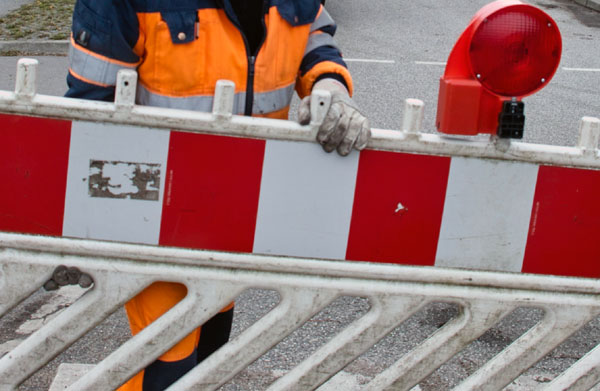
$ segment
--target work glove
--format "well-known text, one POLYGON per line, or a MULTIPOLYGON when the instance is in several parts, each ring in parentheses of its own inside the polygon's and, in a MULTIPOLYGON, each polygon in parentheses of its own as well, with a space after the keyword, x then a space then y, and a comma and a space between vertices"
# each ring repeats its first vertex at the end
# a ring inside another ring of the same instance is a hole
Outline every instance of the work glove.
MULTIPOLYGON (((331 96, 331 103, 323 122, 319 128, 317 135, 317 140, 323 147, 326 152, 332 152, 335 148, 339 154, 343 156, 348 155, 353 148, 360 150, 365 148, 371 135, 369 123, 366 117, 361 114, 357 106, 350 97, 347 89, 342 83, 334 79, 329 78, 325 78, 315 83, 312 90, 325 90, 330 92, 331 96)), ((300 124, 305 125, 310 124, 310 101, 311 97, 308 96, 302 99, 298 111, 298 120, 300 124)))

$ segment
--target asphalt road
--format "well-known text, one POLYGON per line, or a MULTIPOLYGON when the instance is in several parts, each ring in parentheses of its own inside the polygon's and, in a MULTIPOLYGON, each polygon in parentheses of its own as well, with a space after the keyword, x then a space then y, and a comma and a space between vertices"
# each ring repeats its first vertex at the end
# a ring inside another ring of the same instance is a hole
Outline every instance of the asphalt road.
MULTIPOLYGON (((433 132, 439 79, 445 69, 443 65, 455 41, 474 13, 488 1, 480 0, 420 0, 416 2, 393 0, 364 1, 360 0, 328 0, 327 7, 339 25, 337 37, 355 80, 356 90, 355 99, 371 121, 372 127, 395 129, 400 128, 404 98, 418 98, 426 103, 424 131, 433 132)), ((577 138, 578 121, 583 116, 600 117, 600 14, 565 0, 532 1, 556 19, 563 36, 563 55, 560 67, 549 86, 537 94, 526 99, 526 120, 525 141, 548 144, 573 145, 577 138)), ((316 316, 303 329, 284 341, 223 389, 230 390, 257 390, 263 388, 326 340, 330 336, 367 311, 367 299, 346 297, 316 316)), ((434 303, 409 320, 379 344, 349 366, 345 385, 337 388, 350 390, 384 368, 455 315, 457 310, 453 305, 434 303)), ((450 388, 534 324, 541 316, 540 310, 520 309, 477 341, 463 354, 441 368, 419 386, 424 390, 442 390, 450 388)), ((95 363, 105 357, 129 337, 124 311, 119 311, 24 384, 22 390, 47 389, 59 363, 95 363)), ((50 318, 54 312, 63 308, 81 292, 72 292, 63 294, 39 292, 0 321, 0 355, 50 318)), ((526 374, 512 390, 534 389, 552 378, 600 341, 600 321, 596 320, 526 374)), ((278 298, 276 293, 267 291, 253 291, 245 294, 237 301, 234 336, 275 305, 278 298)), ((40 57, 38 89, 41 94, 61 95, 65 92, 66 57, 40 57)), ((13 90, 17 57, 0 57, 0 90, 13 90)))
MULTIPOLYGON (((475 12, 489 1, 483 0, 407 1, 379 0, 375 3, 356 1, 331 1, 328 5, 329 11, 339 24, 338 41, 348 59, 373 59, 389 61, 384 63, 350 61, 349 66, 356 81, 356 100, 369 116, 374 127, 381 128, 398 129, 401 125, 403 102, 405 98, 417 98, 425 101, 424 131, 434 132, 439 78, 444 73, 444 66, 438 64, 445 62, 455 42, 475 12)), ((526 122, 525 141, 545 144, 572 145, 576 142, 579 119, 583 116, 600 117, 600 60, 597 55, 600 44, 600 14, 568 1, 560 0, 530 1, 544 10, 558 23, 563 39, 563 53, 560 67, 551 83, 537 94, 525 99, 526 122), (568 69, 586 69, 578 71, 568 69)))

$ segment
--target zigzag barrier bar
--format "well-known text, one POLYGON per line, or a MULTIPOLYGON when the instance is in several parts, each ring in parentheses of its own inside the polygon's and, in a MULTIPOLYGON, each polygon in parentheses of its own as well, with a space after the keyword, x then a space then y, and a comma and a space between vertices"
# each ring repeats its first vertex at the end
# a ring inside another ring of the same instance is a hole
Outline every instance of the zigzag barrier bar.
MULTIPOLYGON (((372 310, 271 386, 273 390, 316 388, 427 303, 448 300, 462 308, 459 316, 371 381, 365 389, 410 389, 519 305, 542 307, 545 318, 457 388, 462 389, 500 389, 599 313, 598 282, 594 279, 503 273, 511 272, 598 277, 596 246, 600 169, 600 119, 583 118, 577 147, 558 147, 495 140, 477 141, 420 133, 422 102, 407 100, 402 131, 375 130, 368 150, 343 159, 316 151, 313 141, 330 96, 317 92, 311 108, 313 121, 308 127, 291 122, 231 115, 232 83, 219 82, 212 113, 198 113, 134 105, 136 73, 120 72, 114 104, 36 95, 35 90, 35 61, 20 60, 15 92, 0 92, 0 110, 7 125, 0 134, 20 146, 39 143, 33 158, 49 157, 62 163, 41 176, 53 183, 39 182, 29 196, 44 195, 38 212, 9 194, 0 196, 15 220, 1 223, 0 230, 22 234, 0 233, 0 316, 47 282, 57 265, 74 266, 94 277, 94 286, 74 305, 0 359, 0 390, 11 390, 151 282, 162 278, 186 284, 189 295, 170 312, 105 359, 69 389, 111 390, 141 369, 247 288, 259 287, 277 290, 283 299, 276 308, 180 380, 172 389, 216 389, 340 295, 368 296, 372 310), (144 191, 124 193, 98 186, 108 169, 126 173, 139 169, 155 181, 145 181, 144 191), (237 152, 251 150, 232 171, 245 167, 250 175, 226 177, 226 185, 208 174, 233 175, 209 159, 227 152, 236 141, 240 146, 237 152), (180 203, 183 189, 207 203, 204 210, 187 217, 186 200, 180 203), (203 249, 194 250, 25 235, 31 233, 203 249), (328 261, 315 258, 414 264, 438 268, 328 261), (233 234, 197 241, 208 233, 185 221, 202 221, 209 231, 233 234), (179 181, 191 168, 200 187, 179 181), (314 187, 313 177, 324 166, 330 168, 314 187), (208 202, 241 192, 221 206, 208 202), (453 270, 446 267, 495 270, 500 272, 453 270), (327 204, 329 193, 346 201, 327 204), (100 216, 107 223, 98 227, 89 222, 100 216), (327 239, 312 237, 300 233, 313 230, 327 239), (305 189, 322 186, 323 193, 305 193, 305 189), (287 224, 290 220, 304 225, 300 232, 287 224), (328 206, 320 210, 318 203, 302 203, 313 198, 328 206), (100 205, 100 215, 85 214, 100 205), (38 132, 26 133, 34 120, 38 132), (209 157, 207 161, 193 160, 201 153, 209 157), (54 211, 48 218, 39 217, 48 210, 54 211), (227 220, 245 215, 246 221, 227 220), (227 187, 239 180, 242 187, 227 187), (224 228, 209 223, 224 221, 224 228), (198 145, 210 146, 198 153, 198 145)), ((597 348, 552 383, 573 389, 584 389, 599 380, 597 348)), ((35 175, 38 165, 25 162, 21 169, 35 175)), ((5 141, 5 166, 15 153, 5 141)), ((17 176, 14 193, 18 196, 22 178, 17 176)))
MULTIPOLYGON (((355 295, 371 298, 371 310, 271 386, 271 390, 314 389, 375 343, 401 322, 430 302, 441 301, 456 303, 461 309, 460 314, 414 350, 400 359, 368 384, 365 389, 377 390, 390 388, 408 390, 483 333, 506 314, 519 306, 538 307, 545 311, 544 319, 460 385, 458 389, 501 389, 570 335, 600 313, 600 284, 598 280, 401 266, 250 255, 12 234, 0 234, 3 291, 18 290, 26 294, 36 289, 43 280, 49 278, 56 264, 69 264, 93 276, 96 285, 86 295, 0 360, 1 390, 12 390, 45 362, 61 351, 146 285, 159 279, 181 282, 189 288, 190 294, 164 317, 127 342, 69 388, 69 390, 112 390, 157 357, 193 328, 201 324, 242 291, 253 286, 278 290, 282 298, 278 306, 175 384, 173 390, 215 390, 338 296, 355 295)), ((581 360, 588 376, 597 371, 590 361, 599 361, 589 356, 581 360)), ((2 312, 16 304, 18 297, 8 301, 3 294, 2 312)), ((577 369, 577 364, 556 380, 557 384, 577 369)))

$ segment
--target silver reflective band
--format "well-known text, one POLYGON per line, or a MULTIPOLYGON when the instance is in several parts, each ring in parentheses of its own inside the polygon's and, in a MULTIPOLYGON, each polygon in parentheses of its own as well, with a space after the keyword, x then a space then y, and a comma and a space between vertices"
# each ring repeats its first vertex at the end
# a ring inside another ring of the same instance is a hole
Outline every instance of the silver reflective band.
POLYGON ((260 93, 255 93, 254 96, 252 114, 264 114, 277 111, 285 108, 289 106, 294 92, 295 83, 272 91, 260 93))
MULTIPOLYGON (((136 97, 136 103, 140 105, 179 109, 206 112, 211 112, 213 104, 213 95, 199 95, 184 97, 176 97, 168 96, 152 92, 138 82, 136 97)), ((233 114, 242 114, 245 102, 245 92, 241 93, 236 93, 234 97, 234 103, 233 114)))
POLYGON ((309 53, 313 50, 319 47, 324 46, 331 46, 337 48, 338 47, 334 40, 332 36, 326 33, 314 33, 310 35, 304 54, 305 55, 309 53))
POLYGON ((335 23, 333 19, 329 14, 325 8, 324 7, 321 13, 317 19, 312 23, 310 30, 312 32, 322 28, 323 27, 331 25, 335 25, 335 23))
POLYGON ((115 85, 118 71, 122 69, 130 69, 135 70, 137 67, 137 63, 128 65, 109 62, 101 59, 79 50, 70 43, 68 59, 69 59, 70 68, 75 74, 93 82, 105 85, 115 85))
MULTIPOLYGON (((213 95, 198 95, 186 97, 173 97, 159 94, 150 91, 138 82, 136 101, 137 104, 150 106, 207 112, 211 112, 213 104, 213 95)), ((254 94, 253 110, 252 114, 264 114, 280 110, 289 106, 294 92, 294 83, 272 91, 254 94)), ((233 112, 235 114, 244 114, 245 108, 246 92, 240 92, 235 94, 233 112)))

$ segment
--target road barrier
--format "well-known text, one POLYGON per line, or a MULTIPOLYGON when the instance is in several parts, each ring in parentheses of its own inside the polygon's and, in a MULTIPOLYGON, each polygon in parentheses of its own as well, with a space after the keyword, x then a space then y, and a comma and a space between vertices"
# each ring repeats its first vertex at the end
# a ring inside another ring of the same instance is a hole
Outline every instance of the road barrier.
MULTIPOLYGON (((12 184, 0 196, 0 317, 42 286, 71 284, 94 285, 70 307, 0 359, 0 390, 12 390, 154 280, 185 283, 189 294, 173 309, 116 350, 68 390, 110 390, 116 388, 248 288, 273 289, 282 296, 278 306, 191 371, 170 390, 217 389, 341 295, 368 297, 371 307, 367 313, 270 386, 270 390, 315 389, 420 309, 433 302, 450 302, 459 306, 459 315, 363 387, 370 390, 412 388, 517 307, 539 307, 545 312, 542 320, 458 386, 457 390, 501 389, 600 313, 597 233, 600 222, 600 155, 598 150, 600 119, 582 119, 578 147, 565 147, 529 144, 496 139, 468 139, 420 133, 422 102, 407 100, 402 131, 375 129, 367 150, 344 157, 324 153, 313 141, 327 107, 329 96, 316 91, 311 109, 313 121, 305 127, 292 122, 232 115, 234 87, 229 81, 218 83, 212 114, 134 105, 137 77, 133 71, 120 72, 114 104, 46 96, 35 94, 35 61, 20 60, 15 92, 0 92, 0 181, 12 184)), ((600 358, 597 347, 548 385, 548 389, 587 390, 600 380, 600 358)))

